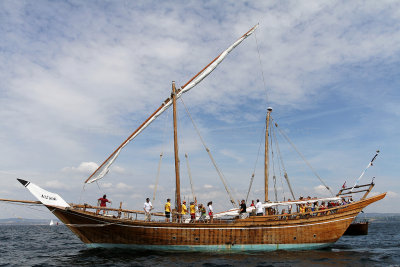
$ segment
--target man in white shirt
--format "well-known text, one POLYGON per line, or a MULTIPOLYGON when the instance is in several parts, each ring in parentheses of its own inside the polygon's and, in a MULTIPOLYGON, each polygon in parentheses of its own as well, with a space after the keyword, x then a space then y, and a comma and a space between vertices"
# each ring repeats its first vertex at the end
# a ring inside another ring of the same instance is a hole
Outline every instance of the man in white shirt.
POLYGON ((146 198, 146 202, 144 204, 145 217, 145 221, 149 221, 151 220, 151 216, 150 212, 153 208, 149 198, 146 198))
POLYGON ((259 200, 260 199, 257 199, 256 208, 256 214, 257 216, 261 216, 263 215, 263 211, 262 204, 259 200))

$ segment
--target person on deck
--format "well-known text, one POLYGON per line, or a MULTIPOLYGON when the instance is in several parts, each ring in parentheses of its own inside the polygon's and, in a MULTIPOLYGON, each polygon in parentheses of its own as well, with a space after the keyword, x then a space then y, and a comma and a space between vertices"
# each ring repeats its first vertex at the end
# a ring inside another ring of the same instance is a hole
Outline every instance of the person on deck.
POLYGON ((246 207, 245 200, 243 200, 241 201, 240 210, 240 218, 243 219, 246 217, 246 207))
POLYGON ((190 208, 189 206, 190 211, 190 215, 191 217, 190 223, 194 223, 196 218, 196 209, 197 201, 195 198, 195 202, 190 202, 190 208))
POLYGON ((185 215, 186 217, 187 212, 186 201, 184 200, 182 205, 181 208, 181 218, 180 216, 181 220, 179 221, 183 222, 184 220, 185 215))
MULTIPOLYGON (((110 203, 112 202, 108 200, 106 196, 106 194, 104 194, 103 197, 98 199, 98 205, 101 207, 106 207, 106 204, 107 202, 110 203)), ((103 214, 105 214, 105 212, 107 211, 103 210, 103 214)), ((98 211, 97 214, 99 211, 98 209, 98 211)))
POLYGON ((200 216, 199 220, 200 222, 204 222, 206 217, 206 209, 203 204, 199 204, 199 210, 200 216))
POLYGON ((262 204, 259 200, 260 199, 257 199, 256 208, 256 214, 257 216, 261 216, 263 215, 263 211, 262 204))
POLYGON ((166 218, 165 221, 168 222, 169 222, 171 213, 171 205, 170 200, 168 197, 167 202, 165 205, 165 214, 166 218))
POLYGON ((208 212, 210 219, 210 223, 213 223, 213 212, 212 201, 210 201, 210 203, 209 201, 207 205, 208 207, 208 212))
POLYGON ((153 208, 149 198, 146 198, 146 202, 144 204, 145 217, 145 221, 149 221, 151 220, 151 216, 150 212, 153 208))

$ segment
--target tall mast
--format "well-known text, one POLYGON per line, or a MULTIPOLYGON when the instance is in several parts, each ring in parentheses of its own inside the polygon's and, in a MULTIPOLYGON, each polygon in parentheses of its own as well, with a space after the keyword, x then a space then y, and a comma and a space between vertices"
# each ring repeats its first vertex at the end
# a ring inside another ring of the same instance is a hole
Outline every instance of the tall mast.
POLYGON ((267 202, 269 200, 268 195, 268 172, 269 156, 268 158, 269 152, 269 131, 270 113, 272 112, 272 108, 270 107, 267 108, 266 124, 265 143, 265 163, 264 167, 265 179, 265 202, 267 202))
POLYGON ((182 212, 181 211, 180 187, 180 173, 179 160, 178 149, 177 128, 177 122, 176 101, 176 90, 175 83, 173 80, 172 85, 172 94, 171 94, 173 105, 173 118, 174 138, 174 145, 175 165, 176 184, 175 197, 175 207, 178 213, 182 212))
MULTIPOLYGON (((147 127, 159 116, 172 104, 172 98, 170 97, 164 101, 159 108, 134 131, 103 163, 86 179, 85 183, 91 183, 104 177, 108 172, 110 167, 116 159, 120 153, 122 149, 138 135, 147 127)), ((194 87, 210 74, 223 60, 227 55, 245 39, 249 36, 255 31, 259 24, 257 24, 247 32, 240 38, 225 50, 205 67, 197 74, 190 79, 187 83, 177 90, 176 94, 176 98, 178 98, 184 93, 190 90, 194 87)))

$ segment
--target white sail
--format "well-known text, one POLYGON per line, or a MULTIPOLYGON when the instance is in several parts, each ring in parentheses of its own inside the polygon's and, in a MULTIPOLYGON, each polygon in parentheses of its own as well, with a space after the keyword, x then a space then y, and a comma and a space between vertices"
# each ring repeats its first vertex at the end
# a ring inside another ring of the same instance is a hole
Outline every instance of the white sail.
POLYGON ((53 220, 51 220, 49 225, 51 226, 55 225, 54 224, 53 220))
MULTIPOLYGON (((172 98, 170 97, 162 103, 162 104, 147 120, 126 139, 98 168, 84 183, 91 183, 104 177, 108 172, 110 167, 118 156, 121 150, 132 140, 139 134, 169 107, 172 103, 172 98)), ((258 25, 257 24, 234 43, 230 46, 217 57, 208 65, 201 71, 191 79, 183 86, 177 91, 177 99, 184 93, 188 91, 198 84, 214 70, 233 49, 237 46, 245 39, 254 32, 258 25)))

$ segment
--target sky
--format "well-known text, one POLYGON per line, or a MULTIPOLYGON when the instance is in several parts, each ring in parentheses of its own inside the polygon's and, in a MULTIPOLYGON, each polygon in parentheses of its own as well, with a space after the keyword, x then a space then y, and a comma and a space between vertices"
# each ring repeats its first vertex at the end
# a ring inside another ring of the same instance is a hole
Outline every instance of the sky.
MULTIPOLYGON (((400 154, 400 1, 112 1, 20 1, 2 0, 0 7, 0 198, 36 200, 15 178, 21 178, 62 196, 67 202, 95 204, 104 193, 112 202, 111 207, 119 207, 120 202, 128 209, 142 209, 145 198, 150 197, 156 210, 162 211, 166 198, 173 198, 175 187, 172 126, 172 111, 168 110, 124 149, 106 177, 96 183, 84 185, 85 179, 170 95, 172 81, 181 86, 254 25, 259 24, 258 30, 229 54, 216 70, 178 101, 178 123, 182 198, 190 201, 195 194, 200 204, 213 201, 215 211, 223 211, 232 207, 223 185, 185 109, 184 104, 227 182, 235 200, 246 198, 252 174, 256 173, 248 199, 264 199, 263 156, 263 135, 267 106, 274 108, 270 115, 334 194, 344 185, 353 185, 378 150, 379 154, 372 167, 367 170, 360 183, 376 183, 371 195, 387 192, 386 198, 366 208, 366 212, 400 212, 400 183, 398 178, 400 154)), ((296 196, 331 196, 314 173, 285 139, 276 131, 279 147, 273 146, 274 156, 270 176, 276 176, 276 185, 270 179, 269 198, 275 201, 275 188, 280 201, 291 197, 282 175, 281 155, 296 196)), ((0 218, 51 218, 50 212, 39 208, 0 203, 0 218)))

